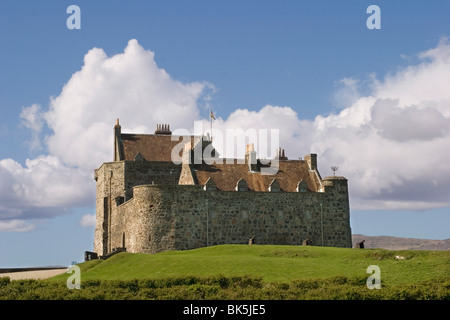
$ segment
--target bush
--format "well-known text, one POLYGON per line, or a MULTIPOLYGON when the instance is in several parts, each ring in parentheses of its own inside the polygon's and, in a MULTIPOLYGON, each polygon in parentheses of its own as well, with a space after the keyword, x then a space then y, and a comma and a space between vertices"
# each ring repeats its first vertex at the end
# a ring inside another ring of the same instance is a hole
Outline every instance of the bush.
POLYGON ((395 255, 395 253, 394 251, 384 250, 377 250, 375 251, 370 251, 365 255, 367 258, 371 258, 377 260, 393 259, 395 255))
POLYGON ((298 279, 300 280, 296 280, 292 281, 292 286, 296 288, 305 290, 316 289, 320 287, 321 285, 320 280, 314 279, 298 279))
POLYGON ((0 288, 4 286, 9 285, 10 281, 10 278, 8 277, 0 277, 0 288))
POLYGON ((330 300, 363 300, 367 299, 386 300, 450 300, 450 278, 436 279, 415 283, 396 285, 383 285, 380 290, 375 289, 371 290, 366 287, 366 278, 358 277, 352 278, 340 276, 323 279, 304 279, 283 283, 274 282, 270 283, 263 282, 262 278, 249 276, 229 277, 220 276, 198 277, 187 276, 162 279, 128 280, 91 280, 83 281, 80 290, 74 289, 68 289, 65 282, 60 282, 40 280, 16 280, 12 281, 7 277, 0 278, 0 299, 54 300, 63 299, 79 300, 154 299, 199 300, 197 299, 256 300, 270 299, 275 300, 323 299, 330 300))
POLYGON ((254 277, 246 275, 247 276, 231 277, 232 284, 241 288, 251 287, 258 288, 262 288, 262 277, 254 277))

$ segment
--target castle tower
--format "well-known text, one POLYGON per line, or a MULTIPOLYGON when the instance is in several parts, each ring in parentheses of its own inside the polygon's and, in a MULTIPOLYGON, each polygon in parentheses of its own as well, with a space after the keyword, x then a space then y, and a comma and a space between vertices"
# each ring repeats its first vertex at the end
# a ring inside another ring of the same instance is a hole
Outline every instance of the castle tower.
POLYGON ((325 219, 323 227, 324 228, 323 233, 325 234, 324 245, 329 246, 352 247, 350 220, 350 211, 348 187, 348 181, 345 177, 339 176, 332 176, 322 179, 323 190, 324 194, 329 194, 329 200, 323 204, 323 214, 329 219, 325 219), (339 240, 330 238, 330 234, 336 234, 340 235, 339 240))

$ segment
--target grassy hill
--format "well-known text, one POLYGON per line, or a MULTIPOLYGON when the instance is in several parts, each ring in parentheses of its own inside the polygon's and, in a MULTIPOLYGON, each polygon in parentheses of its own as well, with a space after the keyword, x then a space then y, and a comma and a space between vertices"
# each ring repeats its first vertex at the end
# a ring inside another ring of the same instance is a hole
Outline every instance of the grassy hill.
POLYGON ((68 299, 81 300, 125 300, 129 299, 146 300, 313 300, 361 300, 365 299, 384 300, 412 299, 445 300, 450 299, 450 251, 391 251, 380 249, 355 249, 320 247, 253 245, 222 245, 193 250, 183 251, 168 251, 152 255, 144 254, 120 253, 106 260, 95 260, 79 264, 81 271, 81 290, 69 290, 66 285, 69 275, 64 274, 45 280, 18 280, 12 281, 8 278, 0 278, 0 300, 33 299, 64 300, 68 299), (365 272, 370 265, 378 265, 381 271, 381 290, 369 290, 365 284, 369 275, 365 272), (405 259, 399 260, 394 257, 401 256, 405 259))
MULTIPOLYGON (((369 265, 379 265, 381 272, 381 278, 384 284, 395 284, 408 283, 445 277, 450 275, 450 251, 391 251, 380 249, 357 249, 322 247, 314 247, 259 245, 221 245, 192 250, 182 251, 168 251, 152 255, 144 254, 120 253, 106 260, 99 260, 91 261, 80 264, 82 280, 111 280, 152 279, 185 276, 214 276, 219 275, 229 277, 247 275, 261 277, 264 282, 289 282, 296 279, 321 279, 335 276, 356 277, 368 277, 366 270, 369 265), (397 260, 394 256, 403 256, 403 260, 397 260)), ((52 278, 56 280, 67 279, 67 274, 52 278)))

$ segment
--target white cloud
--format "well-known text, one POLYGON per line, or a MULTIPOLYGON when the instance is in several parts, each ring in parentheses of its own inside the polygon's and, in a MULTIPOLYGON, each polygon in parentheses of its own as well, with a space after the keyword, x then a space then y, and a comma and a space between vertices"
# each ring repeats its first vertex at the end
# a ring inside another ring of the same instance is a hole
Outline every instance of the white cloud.
MULTIPOLYGON (((256 111, 242 109, 234 110, 226 119, 217 115, 212 127, 217 130, 236 129, 280 129, 280 145, 291 160, 312 152, 319 154, 319 168, 323 177, 332 174, 330 165, 340 166, 337 174, 346 176, 349 180, 352 209, 423 209, 449 205, 450 169, 446 160, 450 155, 450 89, 450 44, 444 39, 437 47, 419 54, 420 62, 388 75, 382 80, 371 75, 365 82, 370 82, 370 92, 360 93, 360 83, 352 78, 346 78, 339 82, 343 86, 334 97, 341 108, 339 113, 326 116, 318 116, 313 120, 302 120, 293 108, 267 105, 256 111)), ((200 120, 200 104, 215 105, 210 93, 215 87, 205 82, 182 83, 172 78, 167 72, 156 65, 154 53, 143 49, 135 40, 130 40, 123 53, 108 57, 102 49, 94 48, 86 54, 83 67, 71 77, 58 96, 52 99, 47 111, 35 105, 23 109, 21 115, 23 125, 33 132, 32 143, 46 125, 52 133, 44 139, 49 153, 27 161, 24 166, 11 159, 0 160, 0 227, 25 231, 27 227, 24 221, 32 218, 49 217, 64 213, 72 206, 85 206, 94 202, 95 192, 93 170, 112 158, 112 129, 116 118, 120 118, 123 132, 153 133, 155 123, 170 123, 172 128, 186 128, 192 131, 194 120, 200 120)), ((202 119, 204 131, 209 130, 209 119, 202 119)), ((80 223, 87 224, 91 217, 87 216, 80 223)))
MULTIPOLYGON (((265 154, 265 158, 271 158, 275 156, 275 150, 279 147, 283 148, 292 145, 295 140, 295 148, 286 149, 296 156, 303 156, 302 150, 309 149, 310 141, 304 140, 296 140, 306 131, 311 127, 310 122, 299 119, 297 112, 289 107, 284 107, 267 105, 257 111, 252 111, 245 109, 238 109, 234 111, 225 119, 219 116, 213 122, 213 134, 214 146, 222 157, 243 158, 245 153, 245 144, 253 142, 256 150, 261 154, 265 154), (259 145, 265 136, 267 143, 267 148, 259 149, 265 145, 259 145), (275 134, 272 141, 272 130, 278 132, 279 136, 277 141, 275 134), (238 145, 242 141, 242 136, 246 137, 244 145, 238 145), (239 136, 239 139, 231 140, 234 136, 239 136)), ((203 132, 210 132, 210 124, 209 120, 202 120, 202 128, 203 132)))
POLYGON ((450 130, 450 118, 445 117, 436 107, 430 105, 423 107, 419 105, 411 105, 406 108, 400 108, 397 100, 383 100, 379 99, 372 107, 372 125, 379 130, 379 134, 387 139, 403 142, 403 141, 416 140, 428 141, 437 138, 446 136, 450 130))
POLYGON ((13 220, 4 221, 0 220, 0 232, 27 232, 33 230, 36 226, 28 224, 26 221, 22 220, 13 219, 13 220))
POLYGON ((82 206, 92 202, 94 198, 95 186, 87 181, 94 179, 84 171, 77 168, 70 168, 61 163, 59 158, 52 156, 40 156, 31 160, 27 160, 24 167, 13 159, 5 159, 0 161, 0 202, 0 219, 22 218, 49 217, 64 213, 66 212, 69 206, 82 206))
POLYGON ((382 80, 374 81, 372 94, 361 98, 338 114, 325 117, 317 117, 314 122, 317 129, 312 135, 312 149, 321 154, 320 162, 326 164, 324 172, 329 172, 328 167, 335 163, 339 165, 341 174, 348 178, 351 188, 354 208, 389 209, 422 209, 450 205, 450 200, 444 190, 450 190, 450 169, 445 160, 450 156, 450 92, 447 87, 450 82, 450 45, 444 39, 437 47, 419 55, 422 59, 420 63, 388 75, 382 80))
POLYGON ((49 154, 26 160, 24 166, 13 159, 0 159, 0 221, 13 229, 19 218, 24 219, 51 217, 65 213, 72 207, 80 207, 95 204, 95 183, 92 172, 104 162, 112 160, 112 131, 116 118, 120 118, 124 132, 134 132, 153 133, 155 123, 170 123, 172 127, 183 126, 199 118, 199 105, 210 100, 208 93, 215 90, 211 84, 201 82, 183 83, 174 79, 164 70, 158 67, 154 59, 154 53, 143 49, 136 40, 130 40, 123 53, 108 57, 102 49, 95 48, 86 53, 81 70, 73 74, 58 96, 51 99, 49 107, 46 111, 36 104, 23 108, 20 116, 23 126, 31 130, 30 147, 35 149, 41 147, 40 135, 45 125, 52 133, 44 139, 49 154))
POLYGON ((95 226, 96 222, 96 218, 95 214, 84 214, 79 222, 80 226, 85 227, 91 227, 95 226))
POLYGON ((375 85, 374 94, 381 99, 398 99, 400 108, 405 108, 411 105, 417 105, 420 103, 433 102, 436 108, 443 113, 446 117, 450 117, 450 111, 448 107, 450 98, 449 96, 448 83, 450 83, 450 73, 449 69, 450 57, 450 44, 446 38, 443 38, 437 47, 418 54, 418 57, 421 59, 421 63, 417 65, 412 65, 397 72, 386 76, 384 80, 375 85))
POLYGON ((335 85, 336 89, 333 95, 333 103, 339 108, 343 108, 347 107, 352 104, 360 98, 359 87, 359 81, 354 78, 344 78, 337 81, 335 85))
POLYGON ((44 123, 41 113, 40 114, 41 109, 40 105, 36 104, 30 105, 32 106, 22 108, 22 112, 20 114, 20 118, 22 119, 21 124, 27 128, 31 130, 32 135, 30 141, 28 142, 31 150, 37 150, 41 149, 41 144, 39 139, 39 135, 43 127, 44 123))
POLYGON ((48 146, 51 154, 57 156, 68 165, 92 170, 112 158, 112 128, 115 123, 116 118, 120 118, 124 132, 154 132, 156 123, 170 123, 173 128, 190 124, 199 117, 198 103, 208 90, 213 88, 211 84, 196 82, 184 84, 172 78, 165 70, 158 68, 154 59, 154 53, 143 49, 136 40, 130 40, 123 53, 108 57, 102 49, 94 48, 85 55, 83 68, 74 74, 64 87, 60 95, 51 101, 50 108, 44 115, 48 126, 55 133, 48 137, 48 146))
MULTIPOLYGON (((266 106, 259 111, 237 110, 226 119, 219 119, 213 123, 216 128, 280 128, 280 144, 292 160, 313 151, 319 155, 319 168, 323 176, 332 174, 330 167, 336 164, 339 168, 337 173, 345 176, 349 179, 352 209, 422 209, 446 206, 450 206, 450 199, 447 194, 450 189, 450 167, 447 163, 450 153, 450 91, 448 87, 450 80, 450 46, 444 38, 437 47, 420 54, 420 63, 387 75, 384 79, 376 79, 372 74, 364 81, 368 83, 369 93, 363 96, 358 90, 358 82, 350 78, 343 79, 334 98, 339 99, 338 104, 345 107, 339 113, 326 116, 318 116, 312 121, 299 119, 295 111, 288 107, 266 106)), ((209 128, 206 120, 203 128, 209 128)))

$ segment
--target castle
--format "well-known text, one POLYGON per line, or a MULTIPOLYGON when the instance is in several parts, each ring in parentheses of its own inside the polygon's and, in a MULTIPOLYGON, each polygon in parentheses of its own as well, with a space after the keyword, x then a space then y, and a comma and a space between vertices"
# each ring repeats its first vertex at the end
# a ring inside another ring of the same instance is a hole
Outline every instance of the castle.
POLYGON ((258 244, 301 245, 307 238, 311 245, 342 247, 352 247, 347 179, 337 176, 322 178, 317 169, 317 154, 309 154, 298 160, 289 160, 281 149, 277 154, 277 171, 272 174, 263 174, 262 170, 267 167, 257 156, 252 145, 247 145, 246 159, 229 159, 208 163, 193 152, 198 148, 204 149, 213 146, 209 138, 195 136, 173 136, 168 125, 157 125, 154 134, 136 134, 122 133, 118 119, 114 128, 114 161, 104 163, 93 173, 97 184, 96 205, 96 220, 94 250, 98 256, 105 256, 120 248, 128 252, 155 253, 166 250, 183 250, 222 244, 248 244, 250 238, 258 244), (172 162, 173 150, 183 159, 180 163, 172 162), (180 140, 189 142, 181 145, 180 140))

